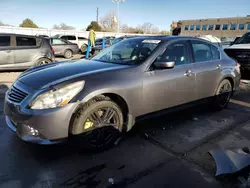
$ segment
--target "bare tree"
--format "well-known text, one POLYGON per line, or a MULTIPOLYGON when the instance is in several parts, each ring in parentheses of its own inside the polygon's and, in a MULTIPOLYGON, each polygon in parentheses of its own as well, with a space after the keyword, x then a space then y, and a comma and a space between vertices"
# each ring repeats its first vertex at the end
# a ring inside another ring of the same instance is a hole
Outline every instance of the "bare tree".
POLYGON ((151 34, 159 34, 160 32, 159 28, 155 26, 151 28, 151 34))
POLYGON ((112 11, 108 12, 105 16, 100 19, 100 24, 103 29, 103 31, 111 31, 111 32, 116 30, 117 26, 117 24, 116 13, 114 12, 110 12, 112 11))
POLYGON ((53 27, 53 29, 64 30, 72 30, 76 29, 72 26, 69 26, 64 23, 62 23, 58 25, 55 24, 53 27))
POLYGON ((148 34, 151 33, 152 27, 154 25, 148 22, 147 22, 143 24, 138 26, 138 28, 142 30, 144 34, 148 34))

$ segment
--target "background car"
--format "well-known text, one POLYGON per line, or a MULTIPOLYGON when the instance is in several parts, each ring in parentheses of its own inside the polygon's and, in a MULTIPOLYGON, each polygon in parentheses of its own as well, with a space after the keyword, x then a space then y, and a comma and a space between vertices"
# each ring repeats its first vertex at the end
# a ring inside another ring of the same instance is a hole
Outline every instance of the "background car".
POLYGON ((72 43, 66 40, 58 38, 49 38, 50 43, 52 47, 54 50, 55 57, 56 56, 63 56, 67 59, 71 58, 73 54, 75 54, 79 53, 79 49, 77 44, 72 43))
POLYGON ((126 36, 122 36, 117 38, 113 40, 112 44, 115 44, 123 40, 125 40, 131 38, 138 37, 138 36, 124 35, 126 36))
POLYGON ((86 52, 87 50, 88 44, 88 40, 87 38, 74 35, 58 35, 60 34, 56 35, 52 38, 60 38, 76 44, 77 44, 82 53, 86 52))
POLYGON ((45 64, 50 63, 55 60, 54 59, 54 53, 52 48, 49 42, 44 38, 26 35, 12 34, 0 34, 0 70, 13 69, 17 70, 20 69, 24 69, 45 64))
POLYGON ((97 39, 96 38, 95 45, 92 49, 92 54, 95 53, 97 53, 103 49, 103 42, 105 39, 105 43, 104 48, 108 47, 112 45, 113 41, 115 38, 116 37, 105 37, 97 39))
POLYGON ((229 56, 234 59, 241 65, 240 68, 243 75, 245 76, 245 73, 249 78, 250 66, 250 32, 249 32, 247 33, 246 33, 241 37, 234 42, 233 45, 230 46, 224 49, 224 50, 227 54, 229 56))
POLYGON ((157 37, 141 37, 125 40, 104 49, 90 60, 80 61, 73 63, 67 62, 34 68, 25 72, 13 83, 12 87, 6 94, 4 109, 8 126, 22 139, 26 141, 42 144, 56 143, 60 140, 68 138, 73 139, 79 139, 77 143, 96 149, 104 149, 113 145, 119 137, 120 133, 130 131, 136 121, 170 108, 186 105, 195 104, 199 101, 209 100, 216 109, 222 109, 227 106, 234 91, 239 88, 240 80, 240 72, 237 63, 225 54, 222 49, 205 40, 189 37, 157 37))

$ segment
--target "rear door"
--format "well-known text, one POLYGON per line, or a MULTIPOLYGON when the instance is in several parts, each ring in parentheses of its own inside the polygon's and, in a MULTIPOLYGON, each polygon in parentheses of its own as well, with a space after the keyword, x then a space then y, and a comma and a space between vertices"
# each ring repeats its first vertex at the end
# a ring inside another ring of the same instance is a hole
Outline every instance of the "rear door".
POLYGON ((14 58, 15 64, 23 64, 29 66, 29 65, 38 53, 39 48, 41 45, 41 39, 35 37, 29 36, 18 36, 17 34, 16 38, 15 43, 16 41, 16 46, 14 52, 14 58))
POLYGON ((11 44, 12 38, 12 36, 4 35, 0 36, 0 66, 3 65, 14 64, 14 60, 13 47, 11 44))
POLYGON ((209 97, 214 95, 214 93, 217 87, 218 81, 220 77, 222 69, 222 67, 220 57, 220 53, 217 47, 209 43, 197 40, 191 40, 191 45, 193 50, 193 54, 195 63, 196 81, 196 87, 197 99, 201 99, 209 97))

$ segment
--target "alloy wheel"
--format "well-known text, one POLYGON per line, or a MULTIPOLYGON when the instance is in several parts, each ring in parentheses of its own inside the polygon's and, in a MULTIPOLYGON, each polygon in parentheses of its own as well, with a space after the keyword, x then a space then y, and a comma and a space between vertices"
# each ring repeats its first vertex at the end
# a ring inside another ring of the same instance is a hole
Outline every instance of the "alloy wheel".
POLYGON ((232 88, 231 84, 229 83, 224 83, 226 84, 222 85, 219 91, 219 101, 221 106, 225 106, 229 101, 231 96, 232 88))

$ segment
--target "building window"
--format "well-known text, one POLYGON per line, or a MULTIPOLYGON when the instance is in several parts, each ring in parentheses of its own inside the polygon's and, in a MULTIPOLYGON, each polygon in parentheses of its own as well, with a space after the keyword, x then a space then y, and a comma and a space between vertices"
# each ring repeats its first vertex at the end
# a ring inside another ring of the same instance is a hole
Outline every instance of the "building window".
POLYGON ((196 25, 196 30, 200 30, 201 25, 200 27, 200 25, 196 25))
POLYGON ((213 27, 213 25, 209 25, 208 28, 208 30, 213 30, 214 25, 213 27))
POLYGON ((194 25, 191 25, 190 28, 190 30, 194 30, 194 25))
POLYGON ((202 28, 202 30, 207 30, 207 25, 203 25, 202 28))
POLYGON ((187 24, 185 27, 185 30, 188 30, 189 28, 189 26, 187 24))
POLYGON ((236 24, 231 24, 230 30, 236 30, 236 24))
POLYGON ((245 24, 239 24, 238 30, 239 29, 240 30, 244 30, 245 28, 245 24))
POLYGON ((220 30, 220 25, 218 24, 215 25, 215 30, 220 30))
POLYGON ((228 24, 223 24, 222 30, 228 30, 228 24))
POLYGON ((247 30, 250 30, 250 24, 247 25, 247 30))

